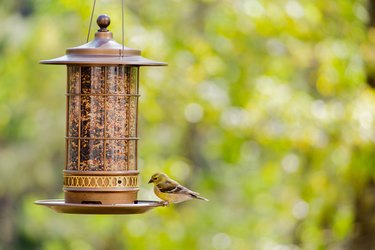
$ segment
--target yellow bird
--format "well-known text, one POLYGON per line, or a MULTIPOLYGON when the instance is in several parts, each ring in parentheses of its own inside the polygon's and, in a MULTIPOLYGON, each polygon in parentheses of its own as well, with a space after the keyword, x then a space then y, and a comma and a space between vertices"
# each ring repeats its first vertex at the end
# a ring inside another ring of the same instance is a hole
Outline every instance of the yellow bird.
POLYGON ((168 204, 171 202, 174 203, 178 203, 192 199, 198 199, 208 201, 206 198, 199 196, 199 193, 194 192, 176 182, 163 173, 155 173, 151 178, 148 183, 154 183, 154 191, 157 196, 168 204))

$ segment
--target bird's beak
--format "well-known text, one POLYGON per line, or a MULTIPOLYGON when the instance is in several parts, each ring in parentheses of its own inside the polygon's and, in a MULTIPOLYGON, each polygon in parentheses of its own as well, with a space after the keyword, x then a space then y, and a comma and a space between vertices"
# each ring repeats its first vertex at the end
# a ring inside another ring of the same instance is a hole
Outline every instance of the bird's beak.
POLYGON ((153 183, 153 180, 151 178, 148 183, 151 184, 149 183, 153 183))

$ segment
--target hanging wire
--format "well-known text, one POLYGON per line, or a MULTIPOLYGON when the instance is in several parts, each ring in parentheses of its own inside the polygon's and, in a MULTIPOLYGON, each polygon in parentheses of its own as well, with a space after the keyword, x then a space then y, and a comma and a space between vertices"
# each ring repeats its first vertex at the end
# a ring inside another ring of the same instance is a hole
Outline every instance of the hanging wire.
MULTIPOLYGON (((120 52, 120 56, 122 57, 124 53, 123 54, 124 48, 124 19, 125 5, 124 0, 122 0, 122 50, 120 52)), ((95 9, 96 4, 96 0, 94 0, 92 9, 91 14, 89 26, 88 31, 86 42, 90 41, 89 40, 91 29, 93 17, 95 9)))
POLYGON ((123 54, 124 50, 124 10, 125 12, 124 8, 125 10, 124 0, 122 0, 122 50, 120 54, 122 57, 124 53, 123 54))
POLYGON ((95 8, 96 2, 96 0, 94 0, 91 14, 89 27, 88 32, 87 38, 86 40, 86 44, 89 40, 90 34, 92 23, 93 16, 95 8))

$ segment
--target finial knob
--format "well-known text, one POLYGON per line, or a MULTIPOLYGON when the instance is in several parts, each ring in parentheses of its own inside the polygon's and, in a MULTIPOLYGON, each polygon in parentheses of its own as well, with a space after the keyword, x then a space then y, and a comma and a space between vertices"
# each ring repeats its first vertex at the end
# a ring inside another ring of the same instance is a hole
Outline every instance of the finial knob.
POLYGON ((104 14, 102 15, 100 15, 97 19, 97 23, 100 28, 98 31, 101 32, 108 32, 107 26, 108 27, 110 24, 110 19, 108 15, 104 14))

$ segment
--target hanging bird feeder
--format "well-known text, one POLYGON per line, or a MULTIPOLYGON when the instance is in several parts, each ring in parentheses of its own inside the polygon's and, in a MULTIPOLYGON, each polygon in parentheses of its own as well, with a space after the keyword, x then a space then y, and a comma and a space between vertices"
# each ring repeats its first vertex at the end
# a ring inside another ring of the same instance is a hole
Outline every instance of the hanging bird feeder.
POLYGON ((163 66, 167 64, 147 59, 141 56, 140 50, 125 47, 124 43, 120 44, 114 41, 112 33, 107 29, 110 23, 108 15, 102 15, 96 20, 100 28, 95 34, 94 40, 83 45, 66 50, 66 55, 54 59, 41 61, 42 64, 67 65, 66 130, 66 164, 63 172, 64 176, 63 187, 65 199, 47 200, 36 201, 36 204, 48 206, 58 212, 66 213, 101 214, 121 214, 142 213, 152 208, 164 205, 156 201, 141 201, 137 200, 139 170, 137 162, 138 126, 139 72, 140 66, 163 66))

